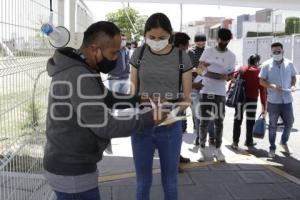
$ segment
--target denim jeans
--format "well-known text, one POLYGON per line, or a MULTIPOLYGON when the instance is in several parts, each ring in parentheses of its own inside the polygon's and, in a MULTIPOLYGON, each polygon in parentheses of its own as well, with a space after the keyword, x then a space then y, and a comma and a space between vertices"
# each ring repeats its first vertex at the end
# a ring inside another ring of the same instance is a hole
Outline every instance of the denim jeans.
POLYGON ((281 144, 287 144, 290 134, 292 127, 294 122, 293 109, 292 103, 286 104, 273 104, 269 102, 268 101, 267 110, 269 114, 269 134, 270 150, 276 150, 276 146, 275 144, 276 138, 277 124, 279 116, 283 119, 284 129, 281 138, 281 144))
POLYGON ((214 123, 214 132, 216 148, 220 148, 221 144, 222 144, 223 128, 223 123, 225 115, 225 96, 215 95, 205 94, 201 94, 200 102, 201 100, 200 111, 201 115, 200 122, 200 146, 204 146, 206 142, 207 134, 209 127, 209 122, 210 124, 213 119, 214 123))
POLYGON ((241 126, 243 119, 243 115, 246 110, 246 139, 245 143, 249 145, 253 143, 253 138, 252 134, 254 123, 255 125, 255 120, 257 105, 257 99, 253 98, 247 98, 245 103, 240 103, 236 106, 235 110, 235 114, 233 130, 233 142, 237 144, 239 143, 239 140, 241 132, 241 126))
POLYGON ((130 83, 129 79, 120 79, 122 80, 115 79, 111 79, 113 80, 109 80, 109 89, 112 91, 124 94, 128 94, 129 92, 130 83))
POLYGON ((198 91, 194 91, 193 89, 192 96, 192 102, 191 107, 192 115, 193 119, 194 129, 196 129, 197 136, 199 136, 199 132, 200 120, 199 116, 200 116, 198 112, 199 108, 200 100, 200 95, 198 91))
POLYGON ((178 200, 178 180, 177 180, 179 160, 180 153, 182 140, 182 127, 181 121, 173 124, 169 126, 165 126, 146 129, 139 132, 132 136, 132 146, 134 161, 137 177, 137 183, 136 200, 150 200, 150 190, 152 183, 152 170, 154 153, 156 148, 158 149, 159 157, 160 157, 161 175, 162 183, 164 191, 164 200, 178 200))
MULTIPOLYGON (((200 130, 200 118, 201 114, 199 113, 201 101, 200 103, 200 96, 199 91, 194 91, 193 89, 192 96, 192 103, 191 107, 193 120, 194 128, 195 130, 196 128, 196 133, 198 138, 199 138, 200 130)), ((215 138, 214 133, 214 124, 213 120, 209 122, 208 133, 209 131, 209 136, 210 140, 213 140, 215 138)))
POLYGON ((55 191, 55 192, 57 199, 58 200, 99 200, 101 199, 100 196, 99 188, 98 187, 91 190, 83 192, 77 193, 66 193, 55 191))

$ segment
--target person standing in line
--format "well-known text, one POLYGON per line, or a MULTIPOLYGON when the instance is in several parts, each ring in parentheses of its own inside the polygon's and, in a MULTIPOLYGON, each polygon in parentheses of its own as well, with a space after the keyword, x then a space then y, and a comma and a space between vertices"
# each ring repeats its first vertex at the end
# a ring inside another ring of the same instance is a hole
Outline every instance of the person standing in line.
MULTIPOLYGON (((189 42, 190 38, 186 33, 182 32, 176 32, 174 35, 173 40, 174 46, 182 50, 182 51, 186 51, 187 50, 189 46, 189 42)), ((190 159, 188 158, 186 158, 181 155, 180 156, 180 163, 189 163, 190 161, 190 159)), ((182 132, 185 133, 187 128, 187 120, 183 120, 182 123, 182 132)), ((183 172, 183 169, 179 166, 178 170, 180 174, 181 173, 183 172)))
POLYGON ((275 155, 276 145, 275 146, 278 117, 282 117, 284 128, 282 135, 280 144, 286 153, 290 154, 290 150, 287 143, 289 139, 290 133, 294 122, 294 118, 292 102, 293 102, 292 93, 295 90, 297 70, 296 69, 292 62, 284 57, 284 52, 283 45, 278 42, 271 44, 272 58, 265 62, 262 67, 261 71, 259 75, 260 80, 260 84, 267 89, 267 109, 269 116, 269 134, 270 150, 268 156, 274 159, 275 155))
POLYGON ((227 48, 227 46, 232 38, 232 34, 230 30, 222 28, 218 31, 218 37, 217 39, 218 45, 214 47, 205 49, 200 59, 199 68, 205 71, 204 77, 203 81, 204 87, 200 92, 201 93, 200 100, 200 115, 201 113, 200 122, 200 145, 199 154, 200 156, 199 161, 204 161, 203 153, 205 146, 207 136, 209 121, 213 119, 215 127, 215 136, 214 141, 210 141, 216 144, 215 145, 214 155, 218 161, 225 162, 225 157, 222 152, 221 148, 223 132, 223 122, 225 115, 226 84, 226 82, 232 79, 232 75, 235 69, 235 61, 236 61, 234 53, 227 48))
MULTIPOLYGON (((193 119, 194 129, 195 134, 196 132, 196 138, 194 142, 195 146, 199 146, 199 136, 200 128, 199 130, 200 125, 200 121, 198 112, 199 108, 200 98, 200 91, 203 87, 201 74, 198 74, 196 68, 197 68, 199 64, 199 60, 206 46, 206 36, 202 34, 196 34, 194 38, 194 40, 195 46, 188 50, 188 54, 191 58, 194 69, 193 70, 193 80, 192 101, 192 105, 191 107, 193 119)), ((214 127, 213 122, 209 122, 209 136, 210 140, 208 141, 213 141, 214 135, 214 127)))
POLYGON ((121 48, 119 52, 118 53, 118 57, 116 67, 111 71, 108 74, 109 89, 114 92, 116 92, 124 94, 128 94, 129 92, 129 86, 130 82, 129 77, 130 72, 129 55, 129 50, 126 46, 127 42, 127 38, 123 33, 122 35, 121 48))
POLYGON ((255 123, 255 120, 257 105, 258 96, 260 95, 261 102, 262 106, 262 114, 264 114, 266 109, 266 90, 259 83, 259 79, 258 77, 260 70, 259 66, 260 62, 260 56, 256 54, 249 56, 248 65, 243 67, 235 73, 235 79, 239 74, 245 82, 245 94, 246 98, 244 103, 238 103, 235 109, 235 114, 233 130, 233 142, 231 147, 236 150, 238 149, 239 140, 241 132, 241 126, 243 119, 243 115, 246 111, 246 140, 244 145, 248 147, 252 147, 256 145, 253 141, 252 131, 255 123))
MULTIPOLYGON (((155 13, 147 19, 144 30, 145 43, 143 47, 138 47, 133 54, 130 62, 132 66, 131 75, 131 79, 132 85, 131 94, 139 93, 145 95, 151 96, 155 95, 161 97, 176 107, 179 113, 183 113, 190 104, 190 96, 192 88, 191 75, 192 65, 189 56, 183 51, 170 44, 170 39, 173 33, 171 23, 168 17, 162 13, 155 13)), ((178 169, 182 140, 182 129, 181 120, 171 124, 142 130, 132 136, 132 144, 133 154, 137 177, 137 181, 136 200, 150 200, 150 190, 152 183, 152 172, 153 158, 155 150, 157 147, 160 160, 162 184, 164 192, 164 200, 178 200, 178 169)))

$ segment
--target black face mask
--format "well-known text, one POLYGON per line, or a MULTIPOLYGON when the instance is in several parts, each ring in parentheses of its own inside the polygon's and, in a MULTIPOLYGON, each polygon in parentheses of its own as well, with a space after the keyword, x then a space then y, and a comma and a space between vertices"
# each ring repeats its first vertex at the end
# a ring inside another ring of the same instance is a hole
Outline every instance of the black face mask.
POLYGON ((102 61, 97 64, 98 70, 100 72, 106 74, 113 70, 116 66, 117 62, 117 60, 112 60, 112 61, 107 59, 106 57, 103 57, 102 61))
POLYGON ((227 47, 228 43, 218 43, 218 45, 219 49, 224 51, 227 47))

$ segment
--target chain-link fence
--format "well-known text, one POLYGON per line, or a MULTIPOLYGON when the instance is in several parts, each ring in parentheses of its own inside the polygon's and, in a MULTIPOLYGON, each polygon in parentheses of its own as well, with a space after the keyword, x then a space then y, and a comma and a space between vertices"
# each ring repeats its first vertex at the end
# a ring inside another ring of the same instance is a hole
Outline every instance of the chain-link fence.
MULTIPOLYGON (((49 0, 0 0, 0 66, 0 200, 48 199, 52 193, 42 176, 42 165, 43 149, 45 141, 45 118, 49 83, 49 78, 45 72, 47 59, 53 53, 53 49, 49 47, 47 39, 41 34, 40 29, 42 22, 47 22, 49 15, 49 0)), ((53 1, 53 8, 57 8, 57 1, 53 1)), ((57 13, 54 13, 54 21, 57 20, 57 13)))

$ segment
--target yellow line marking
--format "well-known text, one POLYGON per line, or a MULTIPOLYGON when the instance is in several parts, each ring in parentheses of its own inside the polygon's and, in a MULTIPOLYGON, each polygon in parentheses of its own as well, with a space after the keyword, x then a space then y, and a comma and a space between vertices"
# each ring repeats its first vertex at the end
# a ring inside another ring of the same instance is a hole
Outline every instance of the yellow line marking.
POLYGON ((292 182, 296 183, 296 184, 300 185, 300 179, 292 175, 291 175, 284 171, 271 165, 264 165, 264 167, 270 170, 278 175, 282 176, 287 179, 291 181, 292 182))
MULTIPOLYGON (((98 178, 98 182, 101 183, 105 182, 114 181, 130 178, 132 178, 136 177, 136 173, 134 172, 126 172, 128 173, 114 174, 115 175, 99 176, 98 178)), ((213 164, 218 164, 215 162, 211 161, 207 161, 205 162, 193 162, 185 164, 181 164, 180 167, 183 169, 191 169, 195 168, 204 167, 213 164)), ((158 174, 162 171, 159 169, 153 169, 153 174, 158 174)))
MULTIPOLYGON (((126 172, 128 173, 114 174, 115 175, 99 176, 98 178, 98 182, 100 183, 119 180, 130 178, 132 178, 136 177, 136 173, 134 172, 126 172)), ((160 173, 160 169, 153 169, 153 174, 157 174, 160 173)))

